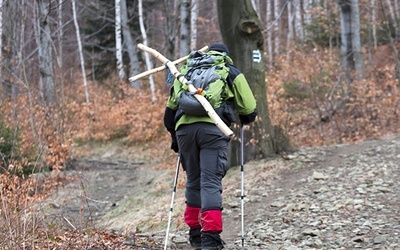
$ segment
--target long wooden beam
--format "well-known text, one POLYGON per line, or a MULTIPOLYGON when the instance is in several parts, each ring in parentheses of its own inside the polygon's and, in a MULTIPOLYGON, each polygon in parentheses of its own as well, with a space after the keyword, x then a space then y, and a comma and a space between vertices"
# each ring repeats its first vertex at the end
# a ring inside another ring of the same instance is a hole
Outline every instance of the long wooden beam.
MULTIPOLYGON (((139 79, 152 74, 165 70, 167 67, 164 65, 158 67, 144 72, 137 75, 133 76, 128 79, 131 82, 133 82, 139 79)), ((189 55, 184 57, 183 57, 176 60, 172 62, 175 66, 176 65, 187 60, 187 59, 189 55)), ((204 47, 199 50, 203 52, 204 52, 208 50, 208 46, 204 46, 204 47)))

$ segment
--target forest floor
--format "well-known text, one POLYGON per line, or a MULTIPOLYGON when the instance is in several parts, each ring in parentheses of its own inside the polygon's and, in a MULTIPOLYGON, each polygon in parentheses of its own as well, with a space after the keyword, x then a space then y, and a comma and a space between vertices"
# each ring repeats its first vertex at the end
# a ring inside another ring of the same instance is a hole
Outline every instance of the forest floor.
MULTIPOLYGON (((239 166, 231 168, 224 179, 224 230, 222 237, 226 243, 225 249, 400 249, 400 169, 400 135, 388 135, 384 137, 359 143, 321 147, 303 148, 276 158, 249 162, 244 165, 244 188, 245 192, 244 207, 244 247, 242 247, 241 218, 241 174, 239 166)), ((111 149, 107 149, 102 155, 76 160, 66 172, 72 179, 64 187, 60 188, 41 205, 48 218, 64 218, 61 222, 67 228, 95 228, 102 229, 124 238, 119 249, 163 249, 170 207, 175 170, 174 164, 167 170, 158 169, 145 162, 125 159, 111 149)), ((184 201, 184 173, 180 170, 177 190, 175 196, 168 249, 191 249, 188 244, 187 229, 183 221, 184 201)))

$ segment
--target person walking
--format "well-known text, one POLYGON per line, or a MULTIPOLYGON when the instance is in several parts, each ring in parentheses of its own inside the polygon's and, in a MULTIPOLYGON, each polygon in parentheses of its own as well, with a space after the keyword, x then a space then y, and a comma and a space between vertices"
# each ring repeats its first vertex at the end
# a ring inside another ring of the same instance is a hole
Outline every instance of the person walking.
MULTIPOLYGON (((191 246, 197 249, 224 249, 224 243, 219 234, 223 231, 222 206, 222 180, 227 171, 228 149, 229 138, 220 130, 208 116, 193 116, 183 113, 180 109, 176 89, 181 85, 176 79, 168 99, 164 116, 164 124, 171 136, 171 149, 180 154, 181 163, 186 175, 186 188, 185 192, 186 204, 184 219, 189 228, 189 239, 191 246)), ((254 121, 257 115, 256 101, 245 77, 233 64, 229 56, 229 51, 226 45, 222 43, 213 43, 206 54, 215 55, 222 55, 227 58, 226 65, 230 70, 226 81, 233 94, 229 99, 224 100, 223 111, 217 112, 228 126, 234 121, 237 113, 241 124, 248 124, 254 121)))

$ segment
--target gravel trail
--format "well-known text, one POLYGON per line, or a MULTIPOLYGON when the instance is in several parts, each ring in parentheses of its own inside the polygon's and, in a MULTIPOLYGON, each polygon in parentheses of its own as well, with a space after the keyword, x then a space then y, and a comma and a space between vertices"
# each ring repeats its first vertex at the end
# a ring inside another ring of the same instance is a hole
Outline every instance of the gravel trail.
MULTIPOLYGON (((242 248, 241 231, 240 168, 236 167, 229 170, 224 180, 224 230, 222 237, 226 243, 226 249, 266 249, 270 250, 335 249, 400 249, 400 147, 400 135, 392 135, 382 139, 368 141, 356 144, 306 148, 272 159, 250 162, 245 164, 245 197, 244 201, 245 215, 245 247, 242 248)), ((111 230, 120 235, 132 235, 143 238, 152 244, 145 248, 132 244, 130 249, 163 249, 171 195, 171 187, 175 172, 172 165, 171 171, 162 171, 154 169, 142 162, 112 160, 108 158, 77 162, 75 169, 70 170, 70 175, 79 176, 78 181, 70 183, 50 197, 43 206, 49 217, 68 219, 70 223, 78 227, 92 226, 111 230)), ((184 175, 181 171, 175 202, 170 234, 169 249, 189 249, 186 227, 182 220, 184 207, 184 175)))

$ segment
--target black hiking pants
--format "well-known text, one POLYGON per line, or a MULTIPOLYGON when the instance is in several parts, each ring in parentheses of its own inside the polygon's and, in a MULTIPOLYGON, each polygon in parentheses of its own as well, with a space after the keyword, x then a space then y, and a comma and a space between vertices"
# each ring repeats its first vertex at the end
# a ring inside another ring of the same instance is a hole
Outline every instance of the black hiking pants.
POLYGON ((222 210, 222 179, 225 175, 227 170, 227 158, 229 137, 225 136, 216 125, 209 123, 194 123, 180 126, 176 132, 177 139, 181 155, 182 165, 186 173, 186 190, 185 194, 187 205, 194 207, 201 207, 201 212, 209 210, 222 210))

